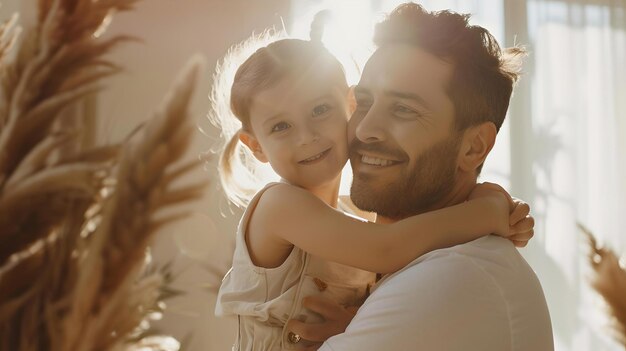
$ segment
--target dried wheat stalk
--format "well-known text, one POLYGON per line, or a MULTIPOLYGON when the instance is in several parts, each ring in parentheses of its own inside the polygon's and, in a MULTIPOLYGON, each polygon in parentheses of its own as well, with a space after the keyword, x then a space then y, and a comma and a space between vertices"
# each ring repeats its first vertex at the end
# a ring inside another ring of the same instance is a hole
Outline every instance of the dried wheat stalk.
MULTIPOLYGON (((59 112, 94 90, 98 80, 115 72, 114 66, 101 57, 121 38, 104 41, 93 40, 92 34, 100 27, 97 19, 103 19, 112 11, 133 1, 100 2, 96 6, 90 1, 81 1, 83 12, 75 12, 77 1, 57 1, 46 4, 40 2, 40 20, 15 46, 15 36, 2 41, 6 50, 15 49, 10 61, 6 51, 0 64, 1 81, 0 112, 0 253, 0 281, 0 349, 36 349, 43 346, 32 335, 57 335, 38 321, 43 308, 62 298, 74 279, 76 268, 72 261, 77 239, 75 227, 82 224, 84 211, 99 193, 107 161, 111 161, 115 155, 116 146, 70 155, 52 155, 74 141, 70 134, 79 134, 79 130, 53 134, 50 127, 60 116, 59 112), (98 70, 97 74, 87 73, 89 69, 98 70)), ((14 20, 2 28, 9 29, 15 26, 14 20)))
MULTIPOLYGON (((120 158, 114 191, 104 204, 99 214, 97 229, 90 235, 90 239, 101 251, 101 256, 89 255, 81 265, 96 271, 102 270, 101 276, 84 276, 77 285, 78 289, 99 285, 98 300, 81 302, 76 304, 91 306, 92 312, 87 308, 76 309, 77 313, 67 320, 70 325, 76 325, 72 320, 84 320, 82 313, 91 313, 93 319, 84 330, 66 329, 74 337, 82 338, 81 342, 106 348, 124 339, 111 337, 110 331, 115 330, 119 336, 129 334, 144 315, 135 309, 153 304, 156 296, 135 305, 126 299, 132 290, 137 288, 134 284, 144 259, 146 249, 155 232, 166 224, 186 216, 186 212, 165 215, 158 213, 163 208, 197 198, 206 186, 204 182, 175 189, 172 185, 175 181, 200 165, 200 160, 180 165, 172 165, 180 158, 190 142, 190 134, 193 130, 189 117, 188 105, 195 81, 200 75, 200 61, 196 60, 189 66, 151 124, 147 125, 140 141, 125 148, 120 158), (128 323, 120 323, 120 321, 136 321, 128 323)), ((84 298, 89 294, 76 294, 84 298)))
POLYGON ((10 52, 18 37, 18 31, 15 30, 18 17, 15 13, 8 21, 0 25, 0 67, 5 59, 8 52, 10 52))
MULTIPOLYGON (((12 208, 21 201, 29 201, 32 194, 16 192, 18 185, 33 181, 30 177, 37 171, 38 185, 53 185, 48 192, 49 197, 63 197, 69 193, 81 192, 85 196, 93 196, 94 186, 88 180, 97 164, 86 158, 80 167, 73 167, 72 171, 77 181, 63 184, 58 180, 65 170, 56 167, 71 167, 72 165, 49 164, 49 154, 76 140, 50 135, 50 129, 62 110, 84 97, 99 90, 97 83, 103 78, 118 72, 119 68, 102 57, 125 37, 115 37, 104 41, 94 40, 93 35, 101 26, 106 17, 115 10, 127 9, 137 0, 114 0, 94 2, 90 0, 39 1, 39 22, 36 27, 28 31, 17 47, 17 52, 13 61, 1 63, 2 81, 0 104, 0 160, 0 210, 0 223, 7 220, 13 222, 18 230, 23 224, 17 223, 12 213, 6 208, 12 208)), ((30 236, 16 235, 14 231, 0 233, 0 245, 18 251, 45 237, 48 229, 43 226, 41 231, 32 230, 30 236)), ((48 216, 52 226, 59 225, 53 221, 58 216, 48 216)), ((7 256, 0 254, 0 264, 6 261, 7 256)))
POLYGON ((174 349, 171 339, 149 339, 132 337, 157 303, 163 278, 158 273, 142 277, 147 246, 158 229, 185 214, 159 215, 159 210, 197 197, 205 186, 201 183, 174 190, 172 183, 196 167, 200 161, 181 165, 173 165, 187 149, 192 129, 187 108, 201 67, 197 60, 187 69, 155 118, 145 125, 142 137, 127 140, 124 144, 85 149, 79 127, 72 130, 53 128, 62 119, 62 113, 86 96, 99 90, 98 82, 121 69, 102 57, 126 37, 116 37, 105 41, 97 39, 114 11, 131 9, 136 0, 40 0, 38 25, 12 47, 15 40, 4 35, 13 24, 0 27, 0 200, 0 350, 117 350, 149 344, 156 349, 174 349), (16 51, 12 61, 5 60, 13 47, 16 51))
POLYGON ((591 285, 604 299, 608 305, 608 312, 613 324, 614 332, 614 336, 622 345, 626 346, 626 270, 620 265, 618 256, 610 249, 600 246, 591 231, 581 224, 578 224, 579 229, 586 235, 591 249, 589 256, 590 263, 594 270, 595 274, 591 280, 591 285))

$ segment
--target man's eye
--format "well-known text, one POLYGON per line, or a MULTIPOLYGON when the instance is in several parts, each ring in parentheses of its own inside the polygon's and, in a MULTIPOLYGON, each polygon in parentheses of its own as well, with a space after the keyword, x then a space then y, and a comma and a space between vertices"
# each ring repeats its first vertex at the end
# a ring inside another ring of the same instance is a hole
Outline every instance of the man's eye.
POLYGON ((321 104, 316 106, 315 106, 312 111, 312 115, 314 116, 318 116, 323 114, 329 111, 330 110, 330 106, 327 104, 321 104))
POLYGON ((414 118, 419 117, 422 115, 420 113, 412 109, 402 105, 397 105, 395 106, 394 107, 394 113, 400 117, 403 118, 414 118))
POLYGON ((405 113, 413 113, 414 111, 406 107, 401 105, 397 105, 396 107, 396 111, 398 112, 405 113))
POLYGON ((288 123, 284 122, 279 122, 272 127, 271 132, 279 132, 287 129, 290 127, 288 123))

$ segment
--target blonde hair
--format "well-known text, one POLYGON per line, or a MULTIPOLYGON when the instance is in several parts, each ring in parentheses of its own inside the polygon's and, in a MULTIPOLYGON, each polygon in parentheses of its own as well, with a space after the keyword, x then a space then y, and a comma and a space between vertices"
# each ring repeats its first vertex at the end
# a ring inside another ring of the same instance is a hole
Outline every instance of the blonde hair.
POLYGON ((218 151, 209 151, 210 154, 219 154, 218 165, 218 171, 222 187, 228 200, 240 207, 245 207, 258 188, 262 181, 256 173, 260 162, 256 160, 250 151, 239 142, 239 134, 242 128, 242 123, 233 113, 230 106, 231 90, 237 70, 244 61, 259 48, 265 46, 271 42, 285 36, 285 32, 278 32, 271 30, 267 30, 257 35, 253 34, 250 38, 230 48, 224 58, 217 63, 213 77, 213 85, 209 96, 211 108, 208 114, 209 121, 215 126, 221 130, 220 137, 222 144, 218 151))
POLYGON ((254 95, 265 89, 271 88, 286 77, 301 77, 304 73, 313 71, 323 73, 331 82, 339 84, 347 89, 347 85, 343 68, 339 61, 323 47, 321 43, 296 39, 286 39, 284 33, 266 32, 259 36, 254 36, 230 50, 222 62, 217 66, 211 96, 212 110, 209 116, 213 123, 222 129, 222 137, 227 141, 221 151, 218 169, 222 186, 228 199, 238 206, 245 206, 263 183, 257 173, 260 164, 254 157, 250 150, 239 142, 239 134, 242 130, 251 133, 250 124, 250 109, 254 95), (240 64, 241 56, 248 58, 240 64))

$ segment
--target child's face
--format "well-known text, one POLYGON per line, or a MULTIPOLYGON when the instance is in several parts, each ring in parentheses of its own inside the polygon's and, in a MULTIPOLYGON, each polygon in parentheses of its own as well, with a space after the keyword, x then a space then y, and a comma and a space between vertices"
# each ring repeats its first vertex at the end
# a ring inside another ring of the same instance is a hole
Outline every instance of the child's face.
POLYGON ((276 85, 260 92, 253 98, 250 110, 251 142, 246 143, 261 161, 270 162, 271 166, 282 178, 295 185, 308 189, 314 188, 336 180, 348 158, 346 129, 349 113, 347 100, 348 88, 321 78, 313 73, 295 79, 290 77, 285 78, 276 85))

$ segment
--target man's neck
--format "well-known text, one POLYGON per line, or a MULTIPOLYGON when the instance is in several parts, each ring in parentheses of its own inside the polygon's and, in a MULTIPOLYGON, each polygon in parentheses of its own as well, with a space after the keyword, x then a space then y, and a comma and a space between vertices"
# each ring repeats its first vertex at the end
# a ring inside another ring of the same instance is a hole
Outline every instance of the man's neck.
MULTIPOLYGON (((461 203, 467 200, 468 196, 476 185, 476 179, 459 179, 452 190, 442 199, 428 208, 410 215, 412 216, 453 206, 461 203)), ((388 224, 396 222, 405 218, 390 218, 378 215, 376 218, 376 223, 383 224, 388 224)))

